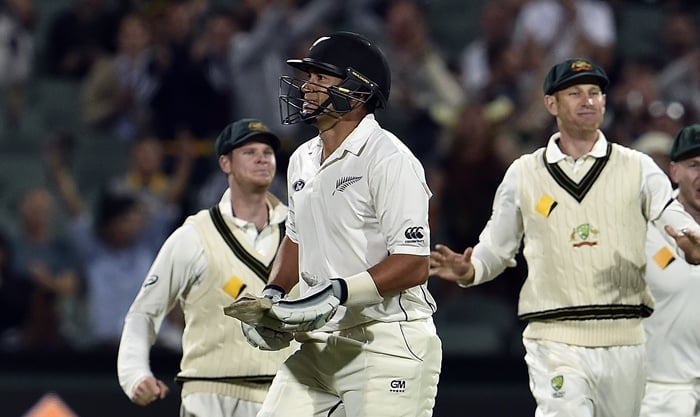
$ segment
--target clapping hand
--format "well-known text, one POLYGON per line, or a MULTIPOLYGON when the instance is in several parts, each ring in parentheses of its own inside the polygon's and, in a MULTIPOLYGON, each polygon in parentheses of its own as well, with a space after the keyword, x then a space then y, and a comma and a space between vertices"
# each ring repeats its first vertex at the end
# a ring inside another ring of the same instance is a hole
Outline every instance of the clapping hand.
POLYGON ((685 255, 685 259, 689 264, 696 265, 700 264, 700 237, 686 229, 677 230, 667 224, 664 228, 667 233, 675 240, 678 246, 683 252, 685 255))
POLYGON ((462 284, 469 284, 473 282, 475 273, 471 258, 473 248, 469 247, 461 254, 453 251, 448 247, 441 244, 437 244, 434 251, 430 253, 430 265, 429 274, 437 276, 445 280, 453 282, 458 282, 462 284))

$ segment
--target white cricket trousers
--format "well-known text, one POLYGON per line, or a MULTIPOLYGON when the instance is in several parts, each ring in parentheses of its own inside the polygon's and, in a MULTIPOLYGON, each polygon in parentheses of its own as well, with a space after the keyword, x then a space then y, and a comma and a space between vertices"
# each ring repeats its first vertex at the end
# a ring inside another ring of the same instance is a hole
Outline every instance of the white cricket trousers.
POLYGON ((664 383, 651 381, 647 381, 646 389, 641 409, 640 417, 700 417, 700 381, 689 383, 664 383))
POLYGON ((261 407, 260 402, 245 401, 233 397, 211 393, 204 393, 194 392, 182 398, 180 409, 180 417, 255 417, 261 407))
POLYGON ((569 345, 556 342, 523 338, 530 381, 530 388, 537 404, 535 417, 638 417, 644 391, 646 370, 644 345, 620 346, 594 348, 569 345))
POLYGON ((442 358, 442 347, 432 319, 404 322, 377 322, 331 333, 321 332, 308 333, 306 338, 298 338, 302 347, 288 358, 276 375, 258 417, 430 417, 434 406, 442 358))

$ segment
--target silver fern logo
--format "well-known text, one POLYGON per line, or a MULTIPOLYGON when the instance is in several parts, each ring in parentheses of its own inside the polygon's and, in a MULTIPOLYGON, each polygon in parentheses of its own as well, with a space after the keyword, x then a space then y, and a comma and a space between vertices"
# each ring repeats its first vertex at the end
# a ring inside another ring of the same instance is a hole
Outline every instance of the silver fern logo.
POLYGON ((336 183, 336 187, 332 195, 333 195, 337 192, 342 192, 351 185, 361 180, 362 179, 361 175, 360 177, 354 176, 345 176, 347 177, 342 177, 337 180, 336 183))

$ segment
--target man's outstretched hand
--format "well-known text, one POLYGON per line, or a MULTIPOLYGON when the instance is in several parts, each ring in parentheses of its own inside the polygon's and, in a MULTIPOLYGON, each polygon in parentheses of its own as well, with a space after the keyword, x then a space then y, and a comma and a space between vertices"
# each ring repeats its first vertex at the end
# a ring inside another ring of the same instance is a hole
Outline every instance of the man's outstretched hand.
POLYGON ((667 224, 664 228, 667 233, 675 240, 678 246, 683 252, 685 255, 685 260, 690 264, 696 265, 700 264, 700 237, 686 229, 677 230, 667 224))
POLYGON ((440 244, 436 244, 435 249, 430 255, 430 265, 429 274, 437 276, 445 280, 459 283, 465 285, 471 284, 474 280, 475 273, 471 259, 473 248, 471 247, 466 248, 462 254, 455 252, 445 245, 440 244))

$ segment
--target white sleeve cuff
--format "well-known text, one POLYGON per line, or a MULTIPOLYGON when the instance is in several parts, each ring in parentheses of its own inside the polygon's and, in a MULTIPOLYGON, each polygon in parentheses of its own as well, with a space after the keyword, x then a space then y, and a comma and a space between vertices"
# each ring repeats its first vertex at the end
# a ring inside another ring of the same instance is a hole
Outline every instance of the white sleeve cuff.
POLYGON ((119 384, 126 395, 130 398, 133 396, 133 392, 138 383, 145 378, 153 375, 150 369, 149 360, 149 356, 151 341, 154 337, 147 321, 138 315, 127 316, 121 338, 117 356, 117 373, 119 384))
POLYGON ((478 259, 472 257, 472 262, 474 270, 474 276, 473 281, 469 282, 465 280, 458 280, 457 283, 459 287, 466 288, 471 287, 482 283, 483 279, 483 272, 481 275, 479 272, 484 270, 483 265, 478 259))

